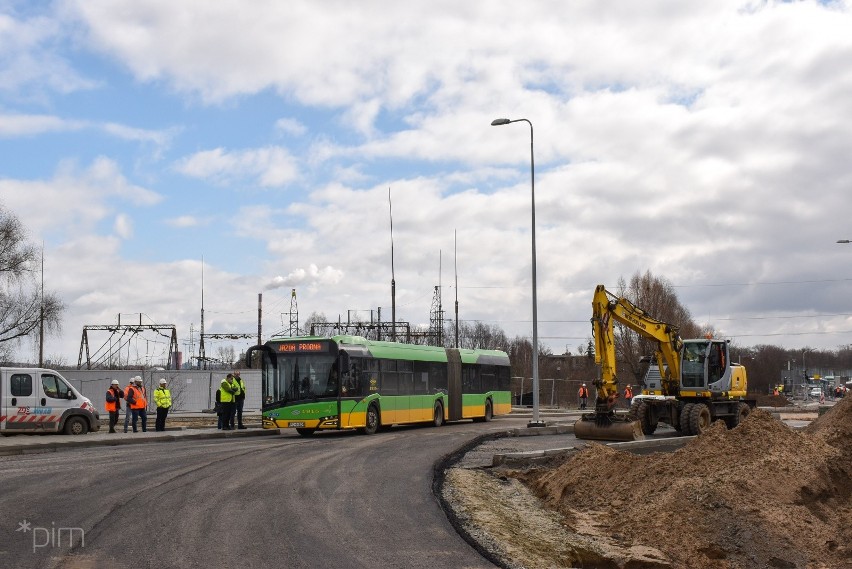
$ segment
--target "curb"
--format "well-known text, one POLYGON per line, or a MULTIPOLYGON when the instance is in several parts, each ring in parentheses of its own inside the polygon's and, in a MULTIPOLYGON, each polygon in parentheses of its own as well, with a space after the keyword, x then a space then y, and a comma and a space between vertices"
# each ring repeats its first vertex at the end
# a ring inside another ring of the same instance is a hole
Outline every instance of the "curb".
MULTIPOLYGON (((79 440, 75 439, 52 442, 23 444, 0 446, 0 456, 7 456, 55 452, 60 450, 90 447, 117 446, 136 444, 167 442, 175 442, 188 439, 197 440, 240 438, 277 435, 281 434, 280 429, 250 429, 243 431, 185 432, 191 430, 183 427, 173 429, 180 430, 183 434, 172 434, 166 433, 148 437, 79 440)), ((21 436, 37 436, 35 435, 17 435, 21 436)))

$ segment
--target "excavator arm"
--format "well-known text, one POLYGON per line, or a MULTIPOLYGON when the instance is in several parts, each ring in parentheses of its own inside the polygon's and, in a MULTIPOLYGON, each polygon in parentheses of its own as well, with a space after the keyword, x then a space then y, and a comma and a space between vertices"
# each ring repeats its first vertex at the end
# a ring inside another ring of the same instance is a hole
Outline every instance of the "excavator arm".
POLYGON ((680 370, 680 354, 683 344, 676 328, 670 325, 652 318, 625 298, 617 297, 608 292, 603 285, 597 285, 593 299, 593 315, 591 320, 595 345, 595 360, 601 367, 601 377, 594 382, 597 393, 594 413, 584 415, 575 425, 575 435, 579 438, 614 440, 637 440, 643 438, 640 424, 615 413, 614 408, 619 396, 619 389, 616 368, 616 356, 614 326, 617 322, 645 337, 656 341, 655 357, 663 379, 662 383, 664 395, 673 395, 677 393, 680 370))
POLYGON ((656 341, 654 357, 659 367, 662 378, 663 395, 677 395, 681 363, 680 354, 684 345, 676 327, 652 318, 625 298, 613 295, 607 291, 603 285, 597 285, 593 301, 593 311, 592 324, 596 350, 595 354, 596 362, 601 365, 601 377, 598 396, 609 399, 613 395, 618 396, 618 385, 615 366, 616 356, 613 323, 617 322, 636 332, 641 336, 656 341))

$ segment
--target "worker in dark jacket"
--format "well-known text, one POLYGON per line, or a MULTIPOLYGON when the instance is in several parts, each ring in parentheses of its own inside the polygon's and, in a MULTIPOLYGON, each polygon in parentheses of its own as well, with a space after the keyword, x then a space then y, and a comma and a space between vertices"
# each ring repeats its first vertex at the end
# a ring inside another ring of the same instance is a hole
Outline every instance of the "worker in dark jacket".
MULTIPOLYGON (((233 372, 233 378, 238 390, 235 394, 236 417, 237 421, 237 429, 246 429, 243 423, 243 409, 246 396, 246 386, 240 375, 240 371, 238 370, 233 372)), ((235 428, 232 421, 231 428, 235 428)))

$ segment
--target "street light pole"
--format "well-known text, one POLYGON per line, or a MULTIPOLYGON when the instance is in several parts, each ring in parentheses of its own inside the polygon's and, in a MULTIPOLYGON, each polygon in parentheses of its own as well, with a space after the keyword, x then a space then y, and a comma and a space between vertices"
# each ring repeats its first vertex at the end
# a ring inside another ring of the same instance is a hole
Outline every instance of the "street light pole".
POLYGON ((532 271, 532 313, 533 335, 532 373, 533 377, 533 418, 527 427, 542 427, 546 424, 539 418, 539 368, 538 363, 539 355, 537 309, 537 273, 536 269, 535 206, 534 179, 534 137, 533 126, 530 120, 524 118, 511 120, 506 118, 498 118, 491 122, 491 126, 500 126, 516 122, 527 122, 530 128, 531 200, 532 205, 531 212, 532 271))

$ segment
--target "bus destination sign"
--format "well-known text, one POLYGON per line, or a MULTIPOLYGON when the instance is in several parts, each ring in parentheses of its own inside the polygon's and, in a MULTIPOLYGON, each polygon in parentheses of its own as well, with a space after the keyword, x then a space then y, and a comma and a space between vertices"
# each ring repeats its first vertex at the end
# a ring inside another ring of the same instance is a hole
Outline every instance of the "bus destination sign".
POLYGON ((327 352, 327 343, 320 341, 299 341, 297 342, 290 342, 279 344, 278 351, 288 353, 323 352, 327 352))

